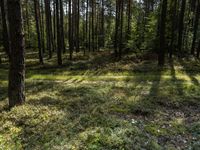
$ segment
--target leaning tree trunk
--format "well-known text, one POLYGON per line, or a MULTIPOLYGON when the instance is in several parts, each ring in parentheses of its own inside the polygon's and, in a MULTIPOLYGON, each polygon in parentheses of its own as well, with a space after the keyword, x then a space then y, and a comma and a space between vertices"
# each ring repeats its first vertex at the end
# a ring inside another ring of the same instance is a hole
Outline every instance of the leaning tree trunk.
POLYGON ((10 62, 9 75, 9 85, 8 89, 9 105, 11 107, 18 105, 22 105, 25 100, 25 95, 24 93, 25 89, 25 85, 24 81, 25 77, 25 49, 24 42, 23 23, 22 14, 21 1, 19 0, 7 0, 8 13, 9 29, 10 36, 11 52, 10 62))

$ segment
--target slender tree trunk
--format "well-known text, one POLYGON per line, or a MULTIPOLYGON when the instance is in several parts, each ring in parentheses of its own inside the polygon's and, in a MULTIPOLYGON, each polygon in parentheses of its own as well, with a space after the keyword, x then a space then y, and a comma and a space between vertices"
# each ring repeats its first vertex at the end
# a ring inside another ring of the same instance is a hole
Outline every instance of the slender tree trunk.
POLYGON ((184 25, 184 17, 186 4, 186 0, 182 0, 181 9, 180 15, 179 20, 180 18, 179 23, 179 31, 178 40, 178 44, 179 56, 182 50, 183 35, 184 25))
MULTIPOLYGON (((85 29, 86 33, 86 36, 85 34, 86 38, 85 40, 86 42, 86 48, 88 48, 88 22, 89 18, 88 20, 89 16, 89 0, 87 0, 86 9, 86 31, 85 29)), ((84 56, 86 52, 85 51, 84 49, 84 56)))
POLYGON ((131 30, 131 8, 132 4, 131 0, 128 0, 128 19, 127 24, 128 22, 127 31, 127 40, 131 39, 130 38, 131 30))
POLYGON ((45 0, 45 7, 46 21, 46 39, 47 49, 49 53, 49 58, 52 58, 52 48, 51 33, 51 21, 50 20, 51 16, 50 5, 50 1, 49 0, 45 0))
POLYGON ((197 58, 199 58, 200 52, 200 40, 198 41, 197 54, 197 58))
POLYGON ((92 45, 93 53, 95 51, 94 38, 95 38, 94 35, 95 35, 94 32, 94 0, 92 0, 92 45))
POLYGON ((171 29, 172 27, 171 34, 171 40, 169 53, 169 57, 172 58, 173 53, 175 49, 174 46, 174 41, 175 37, 176 33, 175 35, 176 29, 176 17, 177 11, 176 13, 177 4, 177 0, 172 0, 174 1, 171 1, 173 9, 171 14, 172 18, 171 16, 172 24, 171 29))
POLYGON ((77 38, 76 36, 77 41, 76 44, 77 42, 76 47, 78 53, 80 50, 80 42, 79 38, 80 38, 79 34, 80 34, 79 28, 80 20, 80 0, 77 0, 77 11, 76 24, 77 22, 76 26, 77 30, 76 28, 77 34, 77 38))
POLYGON ((193 33, 193 37, 191 50, 191 54, 194 55, 196 42, 197 36, 198 27, 199 23, 200 9, 200 0, 198 0, 197 3, 198 3, 197 6, 196 10, 195 19, 193 31, 195 31, 193 33))
POLYGON ((167 5, 167 0, 163 0, 162 3, 161 17, 160 32, 160 42, 159 40, 160 44, 160 48, 158 58, 158 64, 159 66, 163 66, 165 62, 165 47, 166 49, 165 42, 165 35, 166 21, 167 5))
POLYGON ((57 44, 56 39, 57 35, 56 37, 56 0, 54 0, 53 7, 53 35, 54 47, 54 49, 55 47, 54 52, 56 48, 57 50, 57 45, 56 47, 57 44))
POLYGON ((119 32, 118 34, 119 24, 119 15, 120 17, 119 12, 119 0, 116 0, 116 6, 115 21, 115 38, 114 45, 115 53, 115 57, 119 56, 118 55, 118 36, 119 32))
POLYGON ((41 43, 42 47, 41 45, 42 49, 42 53, 45 53, 45 34, 44 19, 44 9, 43 0, 41 0, 41 11, 39 12, 41 17, 38 18, 40 18, 39 22, 40 20, 41 35, 41 43))
POLYGON ((35 17, 36 27, 37 33, 38 43, 39 57, 39 61, 42 65, 43 63, 43 58, 41 46, 41 36, 40 32, 39 19, 40 19, 39 16, 39 10, 40 12, 39 8, 39 4, 38 0, 34 0, 35 17))
POLYGON ((19 0, 7 0, 8 14, 9 28, 11 48, 10 66, 9 71, 9 84, 8 88, 9 106, 10 108, 19 105, 23 104, 25 100, 25 85, 24 81, 25 77, 25 49, 24 40, 23 25, 22 12, 21 1, 19 0))
POLYGON ((105 45, 105 26, 104 28, 105 24, 105 20, 104 22, 105 18, 104 20, 105 11, 104 4, 104 0, 102 0, 102 4, 101 8, 102 6, 101 15, 101 33, 102 31, 101 35, 102 33, 101 44, 102 42, 101 46, 104 47, 105 45))
POLYGON ((57 57, 58 65, 62 65, 62 56, 61 45, 61 41, 60 26, 60 17, 59 13, 60 15, 59 10, 59 0, 56 0, 56 18, 57 22, 56 20, 57 24, 57 57))
POLYGON ((3 43, 5 51, 10 61, 10 50, 9 37, 7 25, 6 15, 5 10, 5 5, 4 0, 0 0, 0 4, 1 10, 2 20, 3 34, 3 43))
POLYGON ((72 60, 73 50, 73 46, 72 42, 73 38, 72 40, 73 37, 72 32, 72 2, 73 1, 69 0, 69 6, 68 4, 69 10, 69 19, 68 17, 69 26, 68 31, 69 29, 68 33, 69 33, 68 37, 69 36, 68 40, 69 44, 70 58, 68 59, 72 60))
POLYGON ((66 52, 65 43, 64 28, 64 15, 63 6, 63 2, 64 1, 60 0, 60 28, 61 42, 61 49, 63 52, 64 54, 66 52))
POLYGON ((121 59, 123 44, 123 20, 124 6, 124 1, 121 1, 121 3, 120 8, 121 6, 120 11, 120 37, 119 42, 120 40, 119 49, 119 59, 121 59))

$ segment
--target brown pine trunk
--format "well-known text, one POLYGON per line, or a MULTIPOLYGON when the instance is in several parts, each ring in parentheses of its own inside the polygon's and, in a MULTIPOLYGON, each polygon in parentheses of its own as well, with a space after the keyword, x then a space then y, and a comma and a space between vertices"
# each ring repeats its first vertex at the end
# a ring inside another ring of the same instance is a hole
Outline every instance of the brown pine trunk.
POLYGON ((52 58, 52 48, 51 33, 51 15, 50 6, 50 2, 49 0, 45 0, 45 8, 46 22, 46 42, 47 46, 46 46, 49 53, 49 58, 52 58))
POLYGON ((40 12, 39 8, 39 4, 38 0, 34 0, 35 17, 36 26, 37 34, 38 42, 38 46, 39 54, 38 52, 39 56, 39 61, 42 65, 43 63, 43 59, 41 45, 41 36, 40 32, 39 19, 40 19, 39 16, 39 12, 40 12))
POLYGON ((3 34, 3 43, 5 51, 9 59, 10 59, 10 51, 9 36, 7 27, 7 23, 5 9, 5 5, 4 0, 0 0, 0 4, 1 10, 2 20, 3 34))
POLYGON ((60 18, 59 7, 60 3, 59 5, 59 0, 56 0, 56 18, 57 22, 56 20, 57 26, 57 59, 58 65, 62 65, 62 56, 61 45, 61 41, 60 26, 60 18))
POLYGON ((61 38, 60 36, 61 40, 61 50, 64 54, 66 51, 64 50, 66 50, 65 46, 65 42, 64 29, 64 17, 63 6, 63 2, 64 1, 60 0, 60 34, 61 38))
POLYGON ((193 37, 191 50, 191 54, 194 55, 196 42, 197 36, 198 27, 199 23, 200 9, 200 0, 198 0, 197 3, 198 3, 197 6, 196 10, 195 19, 193 31, 195 31, 193 33, 193 37))
POLYGON ((120 11, 119 7, 120 3, 119 0, 116 0, 116 6, 115 21, 115 39, 114 43, 115 57, 119 56, 118 55, 118 36, 119 32, 118 34, 119 24, 119 15, 120 17, 119 9, 120 11))
POLYGON ((119 42, 120 40, 119 49, 119 59, 121 59, 123 44, 123 19, 124 7, 124 3, 125 2, 121 1, 120 8, 120 35, 119 42))
POLYGON ((171 0, 172 5, 173 9, 172 7, 171 15, 171 19, 172 23, 171 28, 172 29, 171 32, 171 40, 170 44, 169 57, 172 58, 173 53, 175 49, 174 46, 175 35, 177 34, 175 34, 176 30, 176 19, 177 9, 176 11, 177 7, 177 0, 173 0, 172 2, 171 0))
POLYGON ((179 20, 180 18, 179 23, 179 31, 178 40, 178 44, 179 56, 182 50, 183 37, 184 23, 184 17, 186 4, 186 0, 182 0, 181 9, 180 15, 179 20))
POLYGON ((166 21, 167 5, 167 0, 163 0, 162 3, 161 17, 160 24, 160 41, 159 39, 160 44, 160 48, 158 58, 158 64, 159 66, 163 66, 165 62, 165 47, 166 49, 165 42, 165 35, 166 21))
POLYGON ((9 73, 9 82, 8 91, 9 103, 9 107, 14 107, 14 106, 23 104, 25 100, 25 85, 24 81, 25 77, 25 46, 24 42, 23 23, 22 14, 21 1, 19 0, 7 0, 8 13, 9 29, 10 36, 11 50, 10 64, 9 73))
POLYGON ((69 6, 68 4, 69 10, 69 19, 68 17, 69 26, 68 31, 69 29, 68 33, 69 35, 67 36, 69 36, 68 40, 69 44, 70 58, 68 59, 72 60, 73 50, 73 41, 71 40, 73 40, 72 25, 72 2, 73 1, 69 0, 69 6))

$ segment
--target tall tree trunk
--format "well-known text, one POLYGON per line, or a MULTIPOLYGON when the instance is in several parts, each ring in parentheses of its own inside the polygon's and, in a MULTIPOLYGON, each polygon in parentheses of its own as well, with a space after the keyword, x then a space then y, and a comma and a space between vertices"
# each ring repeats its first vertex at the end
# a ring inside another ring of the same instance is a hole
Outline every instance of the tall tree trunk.
POLYGON ((101 33, 102 31, 101 35, 102 33, 101 37, 102 35, 101 42, 101 46, 104 47, 105 45, 105 27, 104 29, 105 22, 104 24, 105 20, 104 22, 105 18, 104 20, 105 10, 104 6, 105 8, 104 4, 104 0, 102 0, 102 4, 101 8, 102 6, 101 15, 101 33))
POLYGON ((56 0, 56 18, 57 22, 56 20, 57 24, 57 59, 58 65, 62 65, 62 56, 61 45, 61 41, 60 26, 60 18, 59 7, 60 3, 59 5, 59 0, 56 0))
MULTIPOLYGON (((86 9, 86 31, 85 29, 86 33, 86 36, 85 34, 86 38, 85 41, 86 39, 86 47, 87 49, 89 44, 88 41, 88 24, 89 20, 88 22, 89 18, 89 0, 87 0, 86 9)), ((85 55, 85 51, 84 49, 84 53, 85 55)))
POLYGON ((5 10, 5 5, 4 0, 0 0, 0 4, 1 10, 2 20, 3 34, 3 43, 5 51, 10 61, 10 50, 9 37, 7 25, 6 15, 5 10))
POLYGON ((130 0, 128 0, 128 19, 127 24, 128 22, 127 31, 127 40, 131 39, 130 38, 131 30, 131 7, 132 9, 131 5, 132 7, 132 1, 130 0))
POLYGON ((39 12, 40 12, 39 8, 39 4, 38 0, 34 0, 35 17, 36 26, 37 34, 38 42, 38 46, 39 54, 38 52, 39 56, 39 61, 42 65, 43 63, 43 58, 41 44, 41 36, 40 31, 39 18, 40 20, 39 16, 39 12))
POLYGON ((200 52, 200 40, 198 41, 197 54, 197 58, 199 58, 200 52))
POLYGON ((68 59, 72 60, 73 50, 73 41, 71 40, 73 40, 72 25, 72 2, 73 1, 69 0, 69 6, 68 4, 69 10, 69 17, 68 18, 69 26, 68 31, 69 29, 68 33, 69 35, 67 36, 69 36, 68 40, 69 44, 70 58, 68 59))
POLYGON ((119 7, 120 1, 118 0, 116 0, 116 6, 115 21, 115 39, 114 43, 115 57, 119 56, 118 55, 118 36, 119 32, 118 34, 119 24, 119 15, 120 17, 119 11, 119 7))
POLYGON ((92 48, 94 53, 95 49, 94 40, 95 36, 94 38, 95 35, 94 30, 94 0, 92 0, 92 48))
POLYGON ((9 74, 9 82, 8 91, 9 103, 9 107, 13 107, 17 105, 22 105, 25 100, 25 85, 24 81, 25 77, 25 47, 24 40, 23 25, 22 12, 21 1, 19 0, 7 0, 8 14, 9 27, 11 51, 10 63, 9 74))
POLYGON ((180 15, 179 20, 180 18, 179 23, 179 29, 178 40, 178 44, 179 56, 182 50, 183 37, 184 23, 184 17, 186 4, 186 0, 182 0, 181 9, 180 15))
POLYGON ((51 16, 50 5, 50 1, 49 0, 45 0, 45 7, 46 21, 46 39, 47 49, 49 53, 49 58, 52 58, 52 48, 51 33, 51 19, 50 21, 51 16))
POLYGON ((41 41, 42 53, 45 53, 45 34, 44 19, 44 9, 43 0, 40 1, 41 5, 41 11, 39 12, 40 16, 39 18, 40 18, 39 22, 40 21, 41 37, 41 41))
POLYGON ((120 37, 119 42, 120 40, 119 49, 119 59, 121 59, 123 44, 123 20, 124 6, 124 1, 121 1, 120 10, 120 37))
POLYGON ((79 52, 80 48, 80 42, 79 37, 80 39, 79 35, 80 31, 79 31, 80 17, 80 0, 77 0, 77 8, 76 21, 76 29, 77 33, 76 42, 76 48, 77 50, 75 51, 79 52))
POLYGON ((196 10, 195 19, 193 31, 195 31, 193 33, 193 37, 191 50, 191 54, 194 55, 196 42, 198 27, 199 23, 200 9, 200 0, 198 0, 197 3, 198 3, 197 6, 196 10))
POLYGON ((160 42, 160 48, 158 58, 158 64, 159 66, 163 66, 165 62, 165 47, 166 49, 165 42, 165 35, 166 21, 167 5, 167 0, 163 0, 162 3, 161 17, 160 26, 160 39, 159 44, 160 42))
POLYGON ((53 3, 53 38, 54 44, 55 48, 54 46, 55 49, 53 50, 57 49, 57 48, 56 44, 57 46, 56 39, 56 0, 54 0, 53 3))
POLYGON ((177 5, 177 0, 173 0, 172 2, 171 0, 172 5, 173 9, 172 7, 171 15, 171 19, 172 23, 171 28, 172 29, 171 32, 171 40, 169 53, 169 57, 172 58, 173 53, 175 49, 174 46, 175 35, 177 34, 175 34, 176 30, 176 17, 177 11, 176 13, 177 5))
POLYGON ((63 53, 67 52, 64 50, 66 50, 65 46, 65 42, 64 29, 64 15, 63 6, 63 2, 64 1, 60 0, 60 32, 61 38, 60 36, 61 40, 61 49, 63 52, 63 53))

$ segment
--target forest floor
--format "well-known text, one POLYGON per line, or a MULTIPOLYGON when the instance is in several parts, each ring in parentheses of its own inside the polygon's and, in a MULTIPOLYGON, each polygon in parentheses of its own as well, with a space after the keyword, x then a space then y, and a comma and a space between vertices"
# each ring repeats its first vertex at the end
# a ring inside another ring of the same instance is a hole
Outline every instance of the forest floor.
POLYGON ((109 150, 113 149, 120 150, 147 149, 151 150, 162 149, 193 149, 199 150, 200 146, 200 61, 191 58, 185 59, 176 59, 167 62, 166 66, 162 68, 158 67, 154 55, 149 54, 145 55, 134 54, 125 55, 121 61, 117 61, 107 52, 101 52, 88 57, 83 57, 79 53, 71 63, 65 56, 64 60, 64 64, 61 68, 57 66, 55 57, 51 60, 45 59, 45 65, 39 65, 37 62, 37 53, 28 52, 26 62, 26 101, 25 105, 8 110, 7 88, 8 66, 5 61, 0 67, 0 149, 39 149, 46 149, 103 150, 109 150))

